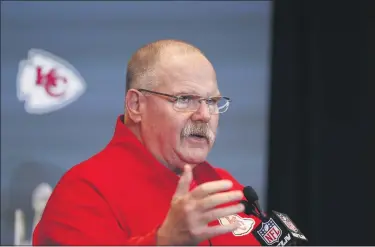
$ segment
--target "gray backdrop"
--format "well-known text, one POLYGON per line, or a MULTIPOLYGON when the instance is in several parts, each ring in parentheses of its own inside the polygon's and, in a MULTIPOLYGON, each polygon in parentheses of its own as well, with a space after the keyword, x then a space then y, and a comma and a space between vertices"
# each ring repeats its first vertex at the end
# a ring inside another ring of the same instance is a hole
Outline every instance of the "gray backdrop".
POLYGON ((111 138, 116 118, 123 110, 126 64, 132 53, 143 44, 159 39, 172 38, 182 39, 193 43, 205 52, 216 68, 221 91, 233 99, 230 109, 221 117, 217 142, 208 159, 214 165, 226 168, 242 183, 253 185, 259 192, 263 205, 265 205, 266 175, 266 147, 268 119, 270 23, 271 2, 267 1, 251 2, 115 2, 108 3, 92 2, 33 2, 1 2, 1 244, 13 244, 14 210, 19 207, 26 213, 26 238, 30 238, 33 213, 30 201, 32 191, 40 182, 47 182, 53 186, 64 171, 102 149, 111 138), (31 47, 46 50, 70 62, 81 74, 87 82, 87 91, 77 101, 58 111, 44 115, 31 115, 26 113, 23 104, 16 98, 16 79, 19 61, 27 58, 27 52, 31 47))

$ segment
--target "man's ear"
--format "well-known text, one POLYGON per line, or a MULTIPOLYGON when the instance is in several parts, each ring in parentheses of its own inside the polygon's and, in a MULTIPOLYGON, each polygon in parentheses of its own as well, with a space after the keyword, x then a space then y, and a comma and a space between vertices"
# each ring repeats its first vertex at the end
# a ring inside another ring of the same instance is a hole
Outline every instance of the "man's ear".
POLYGON ((126 94, 125 106, 127 115, 127 118, 132 120, 133 122, 137 123, 141 121, 142 114, 141 113, 141 105, 143 101, 141 93, 136 90, 132 89, 130 89, 126 94))

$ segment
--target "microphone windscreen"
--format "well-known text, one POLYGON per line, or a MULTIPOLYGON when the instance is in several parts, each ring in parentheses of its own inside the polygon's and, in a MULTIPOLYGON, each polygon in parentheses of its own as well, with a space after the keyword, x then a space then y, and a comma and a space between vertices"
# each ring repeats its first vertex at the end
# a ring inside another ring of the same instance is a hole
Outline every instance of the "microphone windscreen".
POLYGON ((240 203, 244 205, 245 208, 244 213, 248 215, 254 214, 253 213, 252 207, 253 206, 249 205, 248 201, 244 200, 241 200, 240 203))
POLYGON ((245 188, 244 186, 243 193, 244 195, 249 202, 254 202, 258 200, 259 199, 257 194, 254 189, 250 186, 246 186, 245 188))

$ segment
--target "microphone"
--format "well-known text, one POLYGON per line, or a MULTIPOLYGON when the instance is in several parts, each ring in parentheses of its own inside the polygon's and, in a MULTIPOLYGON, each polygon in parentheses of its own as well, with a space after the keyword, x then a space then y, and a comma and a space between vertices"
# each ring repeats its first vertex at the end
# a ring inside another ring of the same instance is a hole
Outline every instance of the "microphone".
POLYGON ((252 205, 249 205, 248 201, 244 200, 241 200, 240 203, 244 205, 245 209, 244 213, 247 215, 250 215, 255 214, 257 216, 255 211, 254 210, 251 206, 252 205))
POLYGON ((245 206, 245 214, 250 215, 254 215, 261 219, 261 223, 254 229, 252 233, 256 239, 260 242, 262 246, 287 246, 306 245, 308 240, 301 231, 297 228, 292 220, 286 214, 278 212, 273 210, 267 216, 261 209, 259 203, 259 199, 257 194, 251 186, 246 186, 243 190, 244 195, 247 201, 241 201, 245 206))
POLYGON ((263 212, 259 204, 259 199, 257 194, 254 189, 250 186, 247 186, 243 188, 243 193, 248 202, 255 208, 254 212, 262 221, 266 220, 265 214, 263 212))

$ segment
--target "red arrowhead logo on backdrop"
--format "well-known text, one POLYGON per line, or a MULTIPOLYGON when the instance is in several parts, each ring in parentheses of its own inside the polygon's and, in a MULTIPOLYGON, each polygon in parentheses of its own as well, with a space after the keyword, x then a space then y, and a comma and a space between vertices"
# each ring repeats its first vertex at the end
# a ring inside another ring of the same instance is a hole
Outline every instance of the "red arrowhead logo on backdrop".
POLYGON ((46 51, 37 49, 31 49, 28 53, 28 59, 20 61, 17 79, 17 96, 20 101, 25 101, 24 106, 27 113, 34 114, 46 114, 60 109, 76 101, 86 90, 86 83, 78 71, 68 62, 46 51))

